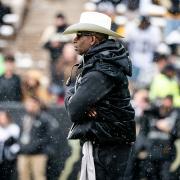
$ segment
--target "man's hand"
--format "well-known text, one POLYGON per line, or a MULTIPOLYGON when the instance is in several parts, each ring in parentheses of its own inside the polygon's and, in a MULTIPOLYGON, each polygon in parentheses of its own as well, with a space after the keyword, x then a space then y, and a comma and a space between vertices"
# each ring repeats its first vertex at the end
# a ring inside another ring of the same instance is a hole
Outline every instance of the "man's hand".
POLYGON ((88 113, 87 113, 89 117, 95 118, 97 115, 97 113, 93 107, 88 113))
POLYGON ((156 127, 161 130, 167 133, 169 133, 171 130, 170 125, 169 127, 169 122, 165 120, 160 120, 156 122, 156 127))

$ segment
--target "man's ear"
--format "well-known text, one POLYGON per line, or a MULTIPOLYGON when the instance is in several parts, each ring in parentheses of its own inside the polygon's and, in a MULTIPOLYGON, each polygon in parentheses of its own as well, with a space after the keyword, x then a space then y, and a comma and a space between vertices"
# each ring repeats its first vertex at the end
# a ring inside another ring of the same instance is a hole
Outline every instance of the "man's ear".
POLYGON ((91 45, 97 44, 96 43, 96 37, 94 36, 92 36, 92 40, 90 44, 91 45))

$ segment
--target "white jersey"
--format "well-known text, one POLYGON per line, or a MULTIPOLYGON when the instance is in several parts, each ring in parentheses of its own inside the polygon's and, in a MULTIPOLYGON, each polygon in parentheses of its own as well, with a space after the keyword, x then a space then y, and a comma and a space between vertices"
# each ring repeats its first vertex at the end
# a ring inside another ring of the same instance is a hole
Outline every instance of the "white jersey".
POLYGON ((20 129, 18 125, 14 124, 12 124, 8 125, 9 126, 3 128, 3 127, 0 126, 0 142, 3 141, 3 142, 5 141, 10 137, 14 137, 16 139, 19 137, 20 133, 20 129))
POLYGON ((130 56, 132 60, 133 65, 134 65, 142 69, 146 69, 150 66, 151 66, 154 53, 157 47, 161 41, 161 34, 160 29, 151 25, 145 30, 139 29, 138 26, 132 23, 126 26, 126 41, 127 41, 129 45, 128 45, 130 56))

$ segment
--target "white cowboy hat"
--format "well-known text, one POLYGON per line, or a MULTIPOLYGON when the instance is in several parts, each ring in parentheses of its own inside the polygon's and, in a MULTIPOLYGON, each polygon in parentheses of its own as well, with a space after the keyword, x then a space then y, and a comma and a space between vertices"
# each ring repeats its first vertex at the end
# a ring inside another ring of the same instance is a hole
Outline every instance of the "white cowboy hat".
POLYGON ((71 34, 84 31, 97 32, 111 36, 119 38, 121 37, 122 39, 122 36, 115 32, 111 30, 111 18, 108 16, 102 13, 96 12, 83 12, 80 17, 80 22, 76 24, 70 26, 65 30, 63 34, 71 34))

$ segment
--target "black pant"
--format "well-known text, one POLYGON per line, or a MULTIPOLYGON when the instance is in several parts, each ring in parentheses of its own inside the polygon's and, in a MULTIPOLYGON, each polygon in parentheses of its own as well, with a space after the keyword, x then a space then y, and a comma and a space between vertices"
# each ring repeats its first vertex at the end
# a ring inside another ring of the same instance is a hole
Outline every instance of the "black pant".
POLYGON ((171 180, 171 175, 169 169, 170 169, 171 161, 169 160, 153 160, 152 162, 152 160, 148 162, 149 170, 149 172, 147 173, 149 177, 148 176, 148 180, 171 180))
POLYGON ((131 154, 131 145, 93 145, 93 152, 94 160, 96 175, 96 180, 124 180, 124 179, 128 180, 128 177, 124 177, 124 176, 127 166, 130 154, 131 154))
POLYGON ((16 160, 12 160, 14 161, 4 161, 4 162, 0 164, 0 180, 16 180, 17 171, 15 170, 17 170, 16 167, 16 160))

